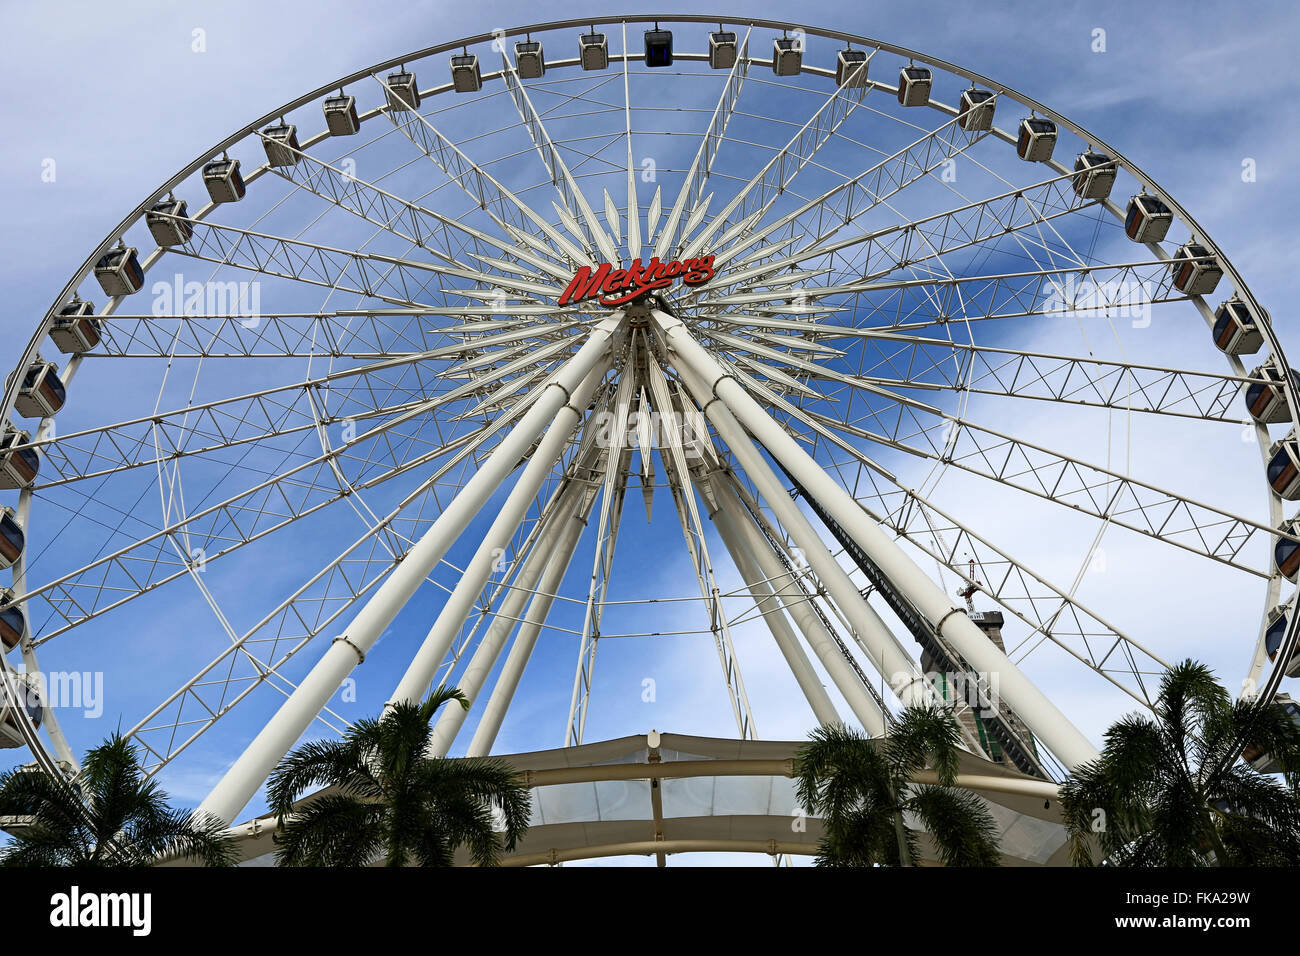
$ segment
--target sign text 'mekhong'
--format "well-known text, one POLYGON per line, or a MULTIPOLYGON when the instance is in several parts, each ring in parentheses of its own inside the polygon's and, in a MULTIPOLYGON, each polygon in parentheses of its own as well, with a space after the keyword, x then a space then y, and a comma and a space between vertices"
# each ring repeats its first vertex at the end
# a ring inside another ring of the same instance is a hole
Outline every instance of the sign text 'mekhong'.
POLYGON ((708 256, 663 262, 656 256, 643 266, 639 257, 626 269, 614 269, 611 263, 602 263, 594 269, 586 266, 579 269, 557 302, 561 305, 579 302, 599 296, 601 306, 614 307, 626 304, 653 290, 667 288, 679 279, 685 284, 694 286, 708 282, 714 275, 713 265, 714 257, 708 256))

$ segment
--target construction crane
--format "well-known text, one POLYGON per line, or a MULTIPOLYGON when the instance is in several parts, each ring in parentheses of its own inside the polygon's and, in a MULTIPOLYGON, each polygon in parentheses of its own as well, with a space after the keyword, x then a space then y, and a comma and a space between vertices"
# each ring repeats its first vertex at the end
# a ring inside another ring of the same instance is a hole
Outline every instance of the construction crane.
POLYGON ((973 594, 982 589, 982 582, 978 581, 975 576, 975 563, 972 557, 969 563, 969 572, 967 576, 969 583, 958 591, 957 595, 965 600, 967 611, 974 614, 973 598, 973 594))

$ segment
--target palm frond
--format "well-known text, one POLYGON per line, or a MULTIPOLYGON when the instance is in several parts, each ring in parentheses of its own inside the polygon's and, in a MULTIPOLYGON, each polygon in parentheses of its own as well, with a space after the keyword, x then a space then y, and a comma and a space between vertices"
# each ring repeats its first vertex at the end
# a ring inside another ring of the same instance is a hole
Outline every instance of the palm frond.
POLYGON ((906 806, 923 824, 938 852, 940 860, 945 866, 976 867, 996 866, 1002 861, 998 842, 999 828, 983 800, 972 792, 951 787, 937 786, 920 786, 915 788, 906 806))
POLYGON ((363 747, 354 736, 350 735, 341 741, 314 741, 303 745, 287 755, 270 775, 267 785, 267 797, 270 810, 280 821, 291 812, 296 801, 310 790, 321 788, 335 788, 348 795, 360 798, 376 798, 383 792, 382 783, 376 779, 363 747))
POLYGON ((385 809, 381 804, 369 803, 343 794, 329 794, 310 801, 286 819, 280 831, 275 834, 277 864, 281 866, 310 866, 353 867, 366 865, 374 861, 383 850, 381 834, 385 809))

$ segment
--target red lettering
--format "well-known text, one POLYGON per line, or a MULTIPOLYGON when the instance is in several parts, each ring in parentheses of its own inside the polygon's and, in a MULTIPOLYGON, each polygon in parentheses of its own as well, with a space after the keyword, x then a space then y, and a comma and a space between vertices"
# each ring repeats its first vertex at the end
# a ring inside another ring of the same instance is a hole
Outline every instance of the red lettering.
POLYGON ((574 302, 579 302, 598 294, 604 283, 610 271, 611 267, 609 263, 602 263, 594 274, 590 268, 585 266, 580 268, 557 302, 562 306, 574 302))
POLYGON ((655 255, 645 266, 638 257, 626 270, 614 269, 612 263, 601 263, 594 271, 586 265, 579 269, 558 300, 561 306, 597 297, 602 306, 614 307, 626 304, 653 290, 667 288, 679 277, 686 285, 699 285, 712 280, 714 256, 708 256, 689 259, 684 262, 676 260, 664 263, 655 255))

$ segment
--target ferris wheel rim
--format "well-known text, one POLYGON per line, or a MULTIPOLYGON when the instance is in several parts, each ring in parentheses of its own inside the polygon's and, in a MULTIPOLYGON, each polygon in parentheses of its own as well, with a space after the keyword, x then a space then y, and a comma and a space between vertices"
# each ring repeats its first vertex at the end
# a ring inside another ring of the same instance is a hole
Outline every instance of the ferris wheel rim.
MULTIPOLYGON (((907 48, 866 37, 799 24, 758 18, 719 18, 700 15, 608 15, 533 24, 457 40, 379 62, 308 93, 261 117, 195 159, 148 197, 112 231, 76 272, 37 329, 15 369, 27 368, 47 335, 50 320, 86 278, 95 263, 155 203, 225 149, 253 135, 263 125, 300 106, 320 99, 339 87, 373 76, 376 72, 494 39, 599 24, 664 22, 669 23, 728 23, 775 29, 800 29, 822 38, 842 40, 902 56, 986 86, 1032 110, 1053 119, 1096 149, 1106 151, 1150 193, 1161 198, 1200 243, 1214 253, 1237 294, 1261 319, 1259 324, 1272 359, 1287 368, 1284 352, 1269 319, 1231 261, 1179 202, 1116 148, 1054 110, 980 74, 907 48)), ((1271 699, 1282 681, 1284 666, 1296 647, 1300 630, 1300 616, 1293 615, 1277 661, 1259 694, 1263 700, 1271 699)), ((1300 402, 1289 377, 1280 384, 1294 422, 1299 421, 1300 402)), ((4 417, 11 415, 19 383, 17 374, 5 387, 4 417)), ((330 136, 327 130, 303 143, 304 150, 330 136)), ((268 171, 263 165, 248 177, 250 182, 268 171)), ((146 261, 151 264, 166 251, 158 248, 146 261)))

